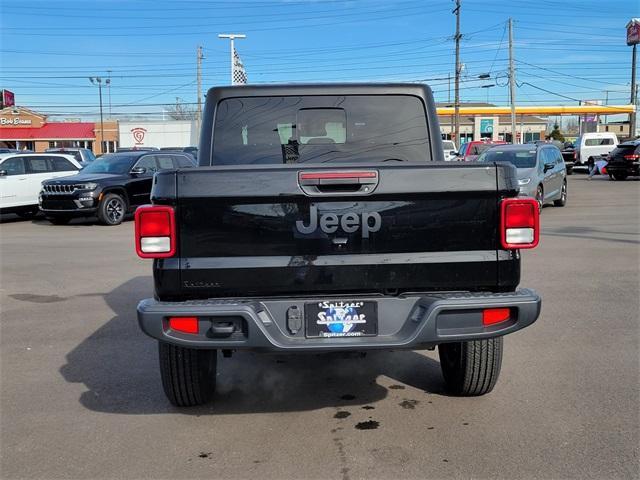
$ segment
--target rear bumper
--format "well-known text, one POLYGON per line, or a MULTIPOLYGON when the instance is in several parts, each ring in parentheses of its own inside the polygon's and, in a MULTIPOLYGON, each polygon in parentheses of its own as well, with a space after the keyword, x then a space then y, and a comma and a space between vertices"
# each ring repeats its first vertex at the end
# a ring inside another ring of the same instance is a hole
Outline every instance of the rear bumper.
POLYGON ((629 175, 637 175, 640 171, 640 162, 636 161, 627 161, 623 163, 621 162, 615 163, 609 162, 606 167, 608 173, 626 173, 629 175))
POLYGON ((509 293, 440 293, 414 294, 397 297, 377 296, 365 297, 351 296, 345 299, 376 301, 378 312, 378 336, 328 338, 306 338, 303 320, 301 329, 293 334, 287 321, 287 310, 294 306, 302 313, 306 302, 317 302, 319 298, 237 299, 223 299, 177 302, 162 302, 151 299, 142 300, 137 307, 138 320, 141 328, 147 335, 167 343, 194 348, 225 349, 245 349, 267 351, 312 351, 390 349, 424 349, 443 343, 466 341, 505 335, 526 327, 535 322, 541 312, 541 298, 534 290, 524 289, 509 293), (189 334, 173 331, 167 327, 170 316, 196 316, 199 320, 199 334, 189 334), (482 325, 482 311, 486 308, 511 308, 510 320, 487 327, 482 325), (217 322, 232 323, 238 327, 234 333, 221 336, 214 333, 217 322))

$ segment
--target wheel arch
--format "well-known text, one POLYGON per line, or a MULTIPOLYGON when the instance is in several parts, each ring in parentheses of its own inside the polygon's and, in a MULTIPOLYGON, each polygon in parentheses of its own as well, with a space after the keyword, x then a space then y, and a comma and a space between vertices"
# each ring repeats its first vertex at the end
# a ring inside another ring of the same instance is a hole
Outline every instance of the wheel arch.
POLYGON ((105 187, 101 193, 101 200, 108 194, 114 193, 119 195, 123 198, 126 203, 127 208, 131 207, 130 206, 130 200, 126 191, 125 187, 115 186, 111 186, 109 187, 105 187))

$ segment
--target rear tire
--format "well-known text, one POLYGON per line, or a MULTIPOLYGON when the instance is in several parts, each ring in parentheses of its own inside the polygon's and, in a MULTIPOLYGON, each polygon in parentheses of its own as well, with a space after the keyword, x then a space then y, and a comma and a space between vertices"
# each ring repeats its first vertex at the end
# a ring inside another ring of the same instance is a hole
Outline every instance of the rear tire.
POLYGON ((47 218, 48 221, 55 225, 65 225, 69 223, 71 219, 71 217, 63 216, 52 216, 47 218))
POLYGON ((498 379, 502 363, 503 341, 502 337, 488 339, 442 344, 438 347, 442 371, 447 391, 457 396, 479 396, 490 392, 494 387, 498 379))
POLYGON ((563 207, 566 205, 567 197, 567 183, 565 179, 561 191, 561 195, 560 199, 554 201, 554 206, 559 207, 563 207))
POLYGON ((109 193, 104 196, 99 205, 98 210, 98 219, 102 224, 112 226, 119 225, 124 219, 127 209, 126 201, 119 195, 114 193, 109 193))
POLYGON ((617 181, 622 181, 626 180, 628 175, 627 174, 626 172, 615 172, 617 173, 612 173, 611 172, 610 177, 617 181))
POLYGON ((163 389, 171 404, 178 407, 184 407, 201 405, 208 402, 212 398, 215 388, 215 381, 217 361, 217 350, 212 350, 187 348, 159 342, 159 353, 160 367, 163 389))

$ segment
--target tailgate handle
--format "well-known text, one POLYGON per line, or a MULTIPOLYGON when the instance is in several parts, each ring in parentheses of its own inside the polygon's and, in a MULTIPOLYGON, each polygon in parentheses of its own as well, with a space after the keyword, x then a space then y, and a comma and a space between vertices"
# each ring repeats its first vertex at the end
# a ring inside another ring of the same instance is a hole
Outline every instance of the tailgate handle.
POLYGON ((330 171, 308 172, 299 172, 298 181, 300 187, 304 193, 311 196, 328 195, 341 195, 368 194, 372 193, 378 184, 379 176, 377 171, 330 171))

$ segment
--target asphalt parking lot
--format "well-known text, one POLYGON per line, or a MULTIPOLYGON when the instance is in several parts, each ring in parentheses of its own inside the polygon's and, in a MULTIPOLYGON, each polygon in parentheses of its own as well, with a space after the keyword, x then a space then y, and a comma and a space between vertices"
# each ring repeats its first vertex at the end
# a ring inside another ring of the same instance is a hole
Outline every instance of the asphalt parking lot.
POLYGON ((639 477, 640 338, 639 317, 640 181, 616 182, 578 175, 570 176, 568 206, 544 208, 541 246, 524 254, 522 285, 537 289, 543 296, 543 315, 532 327, 506 338, 502 375, 493 393, 481 398, 455 398, 444 395, 437 356, 432 352, 387 352, 366 355, 281 356, 241 354, 219 360, 218 392, 213 405, 179 411, 168 404, 161 389, 155 342, 138 331, 135 314, 137 300, 151 295, 150 263, 137 258, 132 247, 133 222, 114 227, 100 226, 91 221, 75 221, 69 226, 53 226, 41 219, 30 221, 5 218, 0 226, 2 274, 1 365, 1 477, 6 478, 398 478, 500 477, 505 478, 635 478, 639 477))

